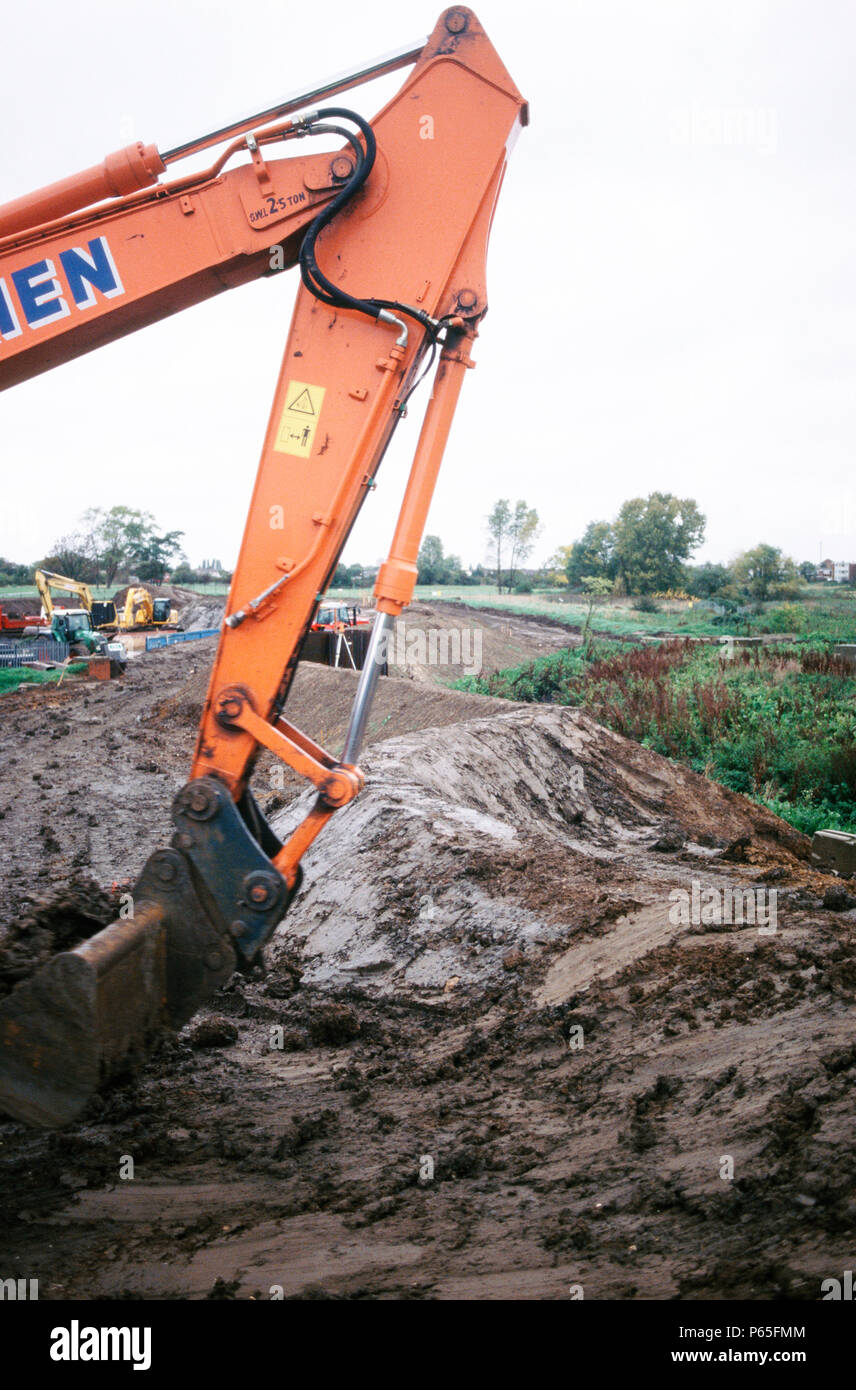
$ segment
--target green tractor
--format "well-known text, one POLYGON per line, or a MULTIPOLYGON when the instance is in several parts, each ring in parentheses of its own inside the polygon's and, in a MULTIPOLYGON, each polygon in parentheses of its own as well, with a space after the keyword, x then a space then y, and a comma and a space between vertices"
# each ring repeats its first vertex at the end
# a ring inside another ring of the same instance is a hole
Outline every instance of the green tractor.
POLYGON ((108 640, 107 636, 93 627, 90 613, 84 609, 64 610, 53 609, 51 623, 51 636, 58 641, 68 643, 70 657, 103 656, 111 660, 111 674, 120 674, 126 662, 125 648, 121 642, 108 640))
POLYGON ((90 615, 86 610, 56 610, 52 612, 51 635, 55 640, 68 643, 70 648, 70 654, 75 656, 107 654, 107 639, 103 634, 94 629, 90 615))

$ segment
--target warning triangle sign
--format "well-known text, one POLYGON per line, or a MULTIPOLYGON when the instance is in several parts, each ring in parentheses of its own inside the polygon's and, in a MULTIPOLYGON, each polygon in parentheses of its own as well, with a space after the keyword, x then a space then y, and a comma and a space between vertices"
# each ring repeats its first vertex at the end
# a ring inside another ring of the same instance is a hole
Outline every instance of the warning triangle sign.
POLYGON ((310 395, 308 389, 304 388, 291 403, 288 407, 288 410, 314 416, 316 412, 310 395))

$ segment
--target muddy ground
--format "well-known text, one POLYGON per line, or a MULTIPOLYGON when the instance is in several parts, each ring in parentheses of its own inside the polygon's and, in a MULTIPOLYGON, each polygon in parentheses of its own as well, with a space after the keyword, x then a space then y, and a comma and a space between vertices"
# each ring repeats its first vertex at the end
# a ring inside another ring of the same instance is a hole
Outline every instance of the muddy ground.
MULTIPOLYGON (((840 881, 809 868, 806 840, 764 811, 596 725, 577 711, 509 704, 442 690, 415 679, 387 680, 372 715, 363 796, 338 816, 307 857, 305 885, 269 947, 267 973, 235 978, 203 1017, 165 1044, 140 1077, 98 1096, 82 1121, 52 1135, 0 1120, 0 1275, 39 1279, 41 1298, 268 1298, 275 1289, 297 1298, 565 1298, 579 1284, 588 1298, 819 1298, 821 1280, 852 1266, 854 1229, 853 1116, 856 899, 840 881), (776 924, 682 921, 675 891, 694 887, 776 893, 776 924)), ((168 834, 168 804, 185 775, 214 644, 206 640, 132 662, 122 685, 27 690, 0 703, 0 845, 6 870, 0 990, 10 989, 35 957, 110 918, 117 893, 168 834), (38 901, 62 893, 60 914, 38 901)), ((335 749, 343 736, 354 676, 303 666, 287 709, 293 721, 335 749)), ((306 811, 306 795, 263 762, 256 790, 281 835, 306 811)))

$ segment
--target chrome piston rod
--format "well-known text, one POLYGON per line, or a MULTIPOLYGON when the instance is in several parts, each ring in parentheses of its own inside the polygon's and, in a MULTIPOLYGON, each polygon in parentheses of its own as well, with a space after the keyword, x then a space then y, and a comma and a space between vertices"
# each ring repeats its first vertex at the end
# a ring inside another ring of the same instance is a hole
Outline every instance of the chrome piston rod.
POLYGON ((166 165, 190 154, 285 116, 289 115, 377 78, 387 75, 416 62, 424 48, 426 39, 416 44, 408 45, 376 59, 349 73, 345 73, 306 92, 288 97, 283 101, 252 116, 245 117, 161 154, 161 158, 166 165))
POLYGON ((384 658, 385 637, 394 623, 391 614, 380 613, 373 626, 359 682, 342 756, 342 763, 353 766, 358 759, 370 710, 384 658))

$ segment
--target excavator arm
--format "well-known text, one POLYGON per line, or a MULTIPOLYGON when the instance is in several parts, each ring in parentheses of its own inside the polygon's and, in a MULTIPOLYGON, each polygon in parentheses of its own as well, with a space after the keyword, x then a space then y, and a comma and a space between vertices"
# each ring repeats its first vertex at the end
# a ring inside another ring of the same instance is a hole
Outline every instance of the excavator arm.
MULTIPOLYGON (((527 117, 525 104, 473 13, 458 6, 445 12, 425 44, 354 76, 414 63, 402 89, 370 123, 338 103, 283 121, 300 99, 274 109, 274 121, 241 123, 165 155, 141 145, 0 212, 0 386, 10 385, 230 286, 299 264, 301 279, 188 782, 174 802, 172 845, 151 855, 132 893, 133 914, 52 961, 0 1005, 0 1107, 31 1123, 54 1125, 73 1119, 102 1080, 141 1056, 163 1025, 179 1027, 237 966, 255 959, 299 888, 301 857, 336 810, 348 804, 363 786, 359 753, 389 627, 413 596, 418 548, 472 346, 487 306, 484 258, 510 142, 527 117), (342 755, 336 759, 289 723, 283 712, 305 635, 411 393, 436 358, 436 373, 388 558, 377 575, 375 622, 342 755), (312 783, 317 794, 309 814, 284 845, 264 819, 249 789, 253 765, 266 748, 312 783), (208 171, 160 184, 167 164, 220 139, 227 145, 208 171), (271 159, 273 146, 332 132, 345 141, 338 153, 271 159)), ((231 498, 232 479, 205 477, 204 484, 231 498)))
POLYGON ((110 627, 116 623, 116 612, 114 602, 106 600, 94 601, 90 587, 86 583, 47 570, 35 569, 34 582, 42 600, 45 616, 54 634, 61 640, 68 640, 68 623, 64 614, 57 613, 53 601, 53 590, 77 596, 81 603, 81 610, 89 616, 86 626, 78 635, 86 650, 95 651, 106 651, 106 639, 98 630, 103 627, 110 627))
POLYGON ((53 598, 47 572, 37 569, 34 576, 35 584, 41 599, 44 610, 45 618, 50 622, 53 617, 53 598))
POLYGON ((54 589, 78 596, 84 609, 91 614, 93 606, 91 589, 83 582, 45 570, 37 569, 34 575, 34 581, 43 603, 46 617, 50 620, 53 614, 53 604, 52 593, 54 589))

